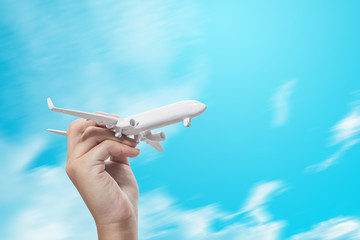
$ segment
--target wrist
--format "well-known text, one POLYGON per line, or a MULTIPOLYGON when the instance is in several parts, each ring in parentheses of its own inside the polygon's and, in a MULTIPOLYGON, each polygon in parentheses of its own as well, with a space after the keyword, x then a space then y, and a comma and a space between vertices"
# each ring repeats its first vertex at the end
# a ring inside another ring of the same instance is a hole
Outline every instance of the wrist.
POLYGON ((99 240, 119 240, 123 239, 130 240, 137 240, 138 236, 137 221, 131 221, 123 223, 100 224, 96 224, 98 235, 99 240))

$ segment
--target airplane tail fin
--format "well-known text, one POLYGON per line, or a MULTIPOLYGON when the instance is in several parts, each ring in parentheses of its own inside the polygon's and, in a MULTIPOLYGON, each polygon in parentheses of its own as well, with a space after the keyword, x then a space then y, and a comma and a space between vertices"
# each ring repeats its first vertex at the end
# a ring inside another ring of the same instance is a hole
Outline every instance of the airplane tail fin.
POLYGON ((48 106, 50 110, 53 110, 55 108, 52 101, 50 97, 48 97, 47 100, 48 106))

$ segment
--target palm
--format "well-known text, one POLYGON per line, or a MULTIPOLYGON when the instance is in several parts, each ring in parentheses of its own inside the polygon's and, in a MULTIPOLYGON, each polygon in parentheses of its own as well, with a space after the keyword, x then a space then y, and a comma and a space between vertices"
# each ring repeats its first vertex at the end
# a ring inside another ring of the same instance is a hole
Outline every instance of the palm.
POLYGON ((111 210, 108 214, 112 217, 114 221, 121 221, 126 219, 130 217, 137 217, 137 204, 139 195, 138 190, 138 186, 134 175, 129 165, 123 162, 127 162, 127 159, 123 159, 120 161, 113 161, 105 162, 105 170, 104 174, 106 174, 109 182, 112 182, 112 184, 108 185, 109 191, 114 193, 113 197, 110 198, 108 203, 111 207, 111 210))

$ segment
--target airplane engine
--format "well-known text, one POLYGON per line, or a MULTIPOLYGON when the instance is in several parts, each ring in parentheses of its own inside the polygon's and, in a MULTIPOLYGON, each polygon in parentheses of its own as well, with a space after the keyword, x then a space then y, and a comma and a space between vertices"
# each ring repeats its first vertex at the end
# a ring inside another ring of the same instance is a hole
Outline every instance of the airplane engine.
POLYGON ((116 127, 119 127, 121 129, 131 128, 135 128, 137 125, 137 123, 134 118, 133 120, 132 118, 130 119, 122 119, 117 123, 116 127))
POLYGON ((150 132, 144 136, 148 139, 152 141, 159 142, 166 140, 164 139, 166 138, 164 133, 162 132, 160 132, 153 134, 150 132))

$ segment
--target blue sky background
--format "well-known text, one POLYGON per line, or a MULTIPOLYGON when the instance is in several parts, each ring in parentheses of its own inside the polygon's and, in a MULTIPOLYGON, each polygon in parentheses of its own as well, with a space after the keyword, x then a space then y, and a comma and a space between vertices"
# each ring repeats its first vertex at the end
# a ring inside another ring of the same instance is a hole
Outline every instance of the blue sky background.
POLYGON ((3 239, 97 239, 94 223, 80 197, 64 172, 66 157, 66 139, 46 132, 46 128, 65 129, 74 118, 49 111, 45 100, 50 95, 57 106, 93 112, 98 110, 126 116, 184 99, 195 99, 207 104, 208 108, 204 114, 194 120, 190 129, 180 124, 163 129, 167 136, 164 153, 159 153, 144 144, 140 145, 141 155, 131 161, 140 188, 139 239, 360 239, 359 145, 360 137, 360 5, 360 1, 167 1, 161 0, 139 1, 26 1, 20 2, 0 0, 0 65, 1 95, 0 146, 2 158, 0 165, 0 234, 3 239))

